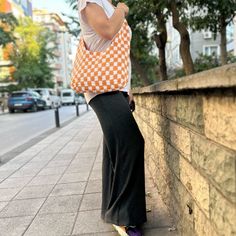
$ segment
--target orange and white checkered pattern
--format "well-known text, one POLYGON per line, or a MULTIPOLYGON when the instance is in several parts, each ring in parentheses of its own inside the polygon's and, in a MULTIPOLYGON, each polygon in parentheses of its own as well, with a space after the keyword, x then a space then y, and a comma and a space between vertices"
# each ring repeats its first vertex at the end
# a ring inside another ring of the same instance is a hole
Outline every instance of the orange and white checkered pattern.
POLYGON ((129 72, 129 67, 130 45, 131 36, 129 27, 127 21, 125 20, 120 30, 112 41, 110 46, 104 51, 100 52, 95 52, 87 50, 83 39, 81 39, 78 47, 73 69, 72 71, 71 88, 78 93, 92 92, 97 93, 109 92, 112 91, 119 90, 125 87, 128 82, 129 72))

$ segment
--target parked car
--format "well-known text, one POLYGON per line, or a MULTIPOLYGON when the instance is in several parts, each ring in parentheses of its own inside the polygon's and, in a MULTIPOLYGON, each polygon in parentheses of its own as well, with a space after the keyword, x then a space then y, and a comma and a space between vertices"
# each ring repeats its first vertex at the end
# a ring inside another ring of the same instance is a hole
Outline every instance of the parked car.
POLYGON ((61 92, 61 101, 62 105, 66 105, 75 104, 75 92, 71 89, 62 89, 61 92))
POLYGON ((85 104, 86 102, 86 101, 83 94, 75 94, 75 102, 78 102, 78 104, 85 104))
POLYGON ((46 103, 41 97, 38 93, 31 91, 15 91, 17 92, 13 92, 8 98, 8 108, 10 113, 12 113, 16 111, 17 110, 21 110, 25 112, 28 110, 37 111, 39 110, 37 109, 42 109, 42 110, 46 107, 46 103))
POLYGON ((36 92, 40 94, 42 99, 46 102, 46 106, 51 109, 52 108, 54 108, 56 106, 61 106, 61 101, 59 96, 57 96, 56 91, 54 89, 46 88, 30 88, 27 90, 36 92))

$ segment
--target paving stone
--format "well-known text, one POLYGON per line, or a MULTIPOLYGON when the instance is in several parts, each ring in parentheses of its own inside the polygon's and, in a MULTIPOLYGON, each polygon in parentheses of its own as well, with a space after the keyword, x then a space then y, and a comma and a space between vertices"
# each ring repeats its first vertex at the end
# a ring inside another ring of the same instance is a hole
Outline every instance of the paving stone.
POLYGON ((85 193, 98 193, 102 192, 102 181, 100 180, 90 180, 87 185, 85 193))
POLYGON ((19 200, 15 200, 10 202, 0 213, 0 218, 6 217, 10 217, 25 216, 35 215, 39 209, 42 205, 45 200, 45 198, 38 198, 40 199, 35 199, 19 200))
POLYGON ((38 173, 38 176, 54 175, 56 175, 63 174, 65 170, 67 167, 65 166, 61 167, 54 168, 56 167, 45 168, 41 171, 38 173))
POLYGON ((51 196, 61 196, 68 195, 83 194, 85 189, 86 183, 87 182, 79 182, 77 183, 73 183, 57 184, 50 195, 51 196))
POLYGON ((41 170, 37 169, 21 169, 17 171, 12 175, 11 176, 12 178, 27 177, 33 177, 41 170))
POLYGON ((75 154, 57 154, 53 159, 53 161, 59 161, 57 160, 64 161, 71 161, 75 158, 75 154))
POLYGON ((88 233, 90 234, 86 234, 72 235, 75 236, 118 236, 118 233, 114 231, 115 232, 108 232, 104 233, 106 232, 100 233, 90 233, 92 234, 88 233))
POLYGON ((6 205, 10 202, 0 202, 0 212, 6 205))
POLYGON ((144 235, 147 236, 176 236, 179 234, 175 231, 169 231, 169 229, 167 228, 157 228, 155 229, 149 229, 144 231, 144 235))
POLYGON ((44 198, 48 197, 54 186, 55 185, 43 185, 41 186, 28 186, 24 187, 20 193, 19 192, 15 198, 16 199, 22 199, 39 198, 44 198))
POLYGON ((66 171, 68 173, 72 173, 85 172, 90 173, 90 172, 92 168, 92 164, 84 165, 77 164, 79 165, 74 164, 72 165, 70 165, 66 171))
POLYGON ((74 213, 78 211, 79 205, 82 198, 82 195, 73 195, 71 196, 52 196, 47 199, 40 211, 39 214, 52 213, 74 213))
POLYGON ((61 214, 49 214, 37 215, 37 216, 32 223, 29 228, 24 235, 25 236, 59 236, 70 235, 74 222, 76 215, 77 214, 68 213, 65 213, 61 214))
POLYGON ((101 193, 93 193, 91 194, 85 194, 83 197, 81 205, 79 211, 83 211, 94 210, 101 209, 101 193))
POLYGON ((94 170, 94 172, 93 170, 89 179, 90 180, 101 180, 102 178, 102 171, 100 170, 94 170))
POLYGON ((5 188, 22 188, 33 178, 31 177, 23 177, 21 178, 8 178, 3 181, 0 185, 0 189, 5 188))
POLYGON ((1 232, 0 230, 0 235, 5 236, 16 236, 23 235, 24 232, 32 220, 33 217, 32 216, 28 216, 26 217, 20 217, 4 218, 0 218, 0 226, 1 232))
POLYGON ((81 181, 79 182, 87 181, 89 176, 89 173, 87 172, 71 173, 65 172, 65 174, 64 174, 59 182, 60 183, 66 183, 77 182, 81 181))
POLYGON ((94 210, 92 211, 87 211, 79 212, 78 217, 76 221, 74 229, 72 234, 74 235, 97 233, 109 232, 114 231, 111 225, 103 222, 100 217, 100 210, 94 210))
POLYGON ((8 189, 0 189, 0 202, 3 201, 9 201, 21 190, 18 188, 10 188, 8 189))
POLYGON ((15 171, 16 170, 11 171, 13 170, 2 170, 0 167, 0 178, 3 179, 7 178, 8 177, 14 173, 15 171))
POLYGON ((56 161, 52 160, 53 161, 50 161, 46 167, 48 168, 49 167, 58 167, 65 166, 69 166, 69 165, 71 161, 72 160, 63 160, 59 161, 61 160, 56 161))
POLYGON ((47 176, 38 176, 34 177, 30 183, 29 182, 28 186, 39 185, 47 185, 56 184, 59 179, 60 179, 61 175, 51 175, 47 176))

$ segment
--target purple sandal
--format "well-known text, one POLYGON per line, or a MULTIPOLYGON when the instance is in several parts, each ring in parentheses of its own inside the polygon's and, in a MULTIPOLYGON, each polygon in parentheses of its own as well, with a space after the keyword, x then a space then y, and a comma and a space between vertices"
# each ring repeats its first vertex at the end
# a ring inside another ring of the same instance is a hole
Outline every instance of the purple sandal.
POLYGON ((130 236, 142 236, 142 234, 141 230, 137 227, 129 227, 126 229, 126 233, 130 236))

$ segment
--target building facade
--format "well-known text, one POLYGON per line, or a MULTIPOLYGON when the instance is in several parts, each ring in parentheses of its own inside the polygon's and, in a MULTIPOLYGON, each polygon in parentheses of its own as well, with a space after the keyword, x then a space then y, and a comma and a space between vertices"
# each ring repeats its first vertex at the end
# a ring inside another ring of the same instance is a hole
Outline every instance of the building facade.
POLYGON ((45 10, 38 10, 34 9, 33 12, 33 20, 43 25, 52 31, 56 36, 56 53, 55 51, 56 57, 51 62, 51 66, 54 70, 54 75, 55 89, 59 90, 62 88, 67 88, 70 83, 70 75, 72 68, 72 64, 71 37, 65 24, 59 15, 54 13, 51 13, 45 10))
MULTIPOLYGON (((199 54, 208 55, 215 55, 220 56, 220 36, 218 33, 215 38, 215 36, 212 32, 208 31, 198 31, 194 32, 189 28, 190 42, 191 40, 190 48, 191 54, 194 62, 199 55, 199 54)), ((178 32, 174 28, 172 24, 172 19, 170 18, 167 22, 168 41, 166 47, 166 55, 168 68, 171 70, 182 67, 182 61, 181 56, 179 50, 180 40, 180 36, 178 32)), ((236 56, 236 18, 233 23, 227 27, 227 50, 236 56)))
MULTIPOLYGON (((32 5, 31 0, 1 0, 0 3, 0 12, 3 13, 11 13, 17 18, 24 17, 26 16, 31 17, 32 15, 32 5)), ((0 87, 4 87, 12 83, 12 74, 14 71, 14 69, 10 60, 9 59, 9 52, 11 49, 11 45, 7 45, 4 49, 0 47, 0 87)))

